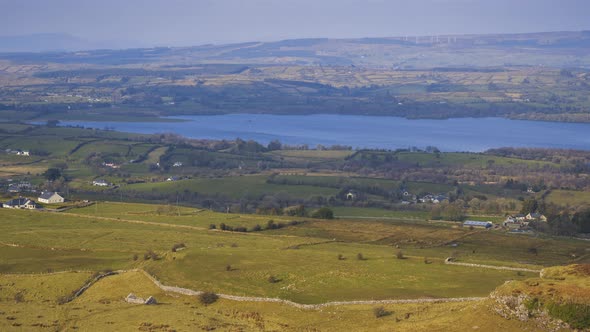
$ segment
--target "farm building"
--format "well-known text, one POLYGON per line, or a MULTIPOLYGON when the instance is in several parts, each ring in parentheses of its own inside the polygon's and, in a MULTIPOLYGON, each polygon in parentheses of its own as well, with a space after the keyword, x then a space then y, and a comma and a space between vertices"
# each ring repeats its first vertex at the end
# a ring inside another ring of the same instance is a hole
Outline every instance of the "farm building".
POLYGON ((2 204, 3 208, 20 209, 35 209, 39 208, 38 204, 27 198, 22 197, 14 199, 13 199, 9 201, 2 204))
POLYGON ((49 204, 56 204, 65 202, 64 198, 57 193, 55 192, 42 192, 42 194, 38 197, 38 201, 42 203, 49 204))
POLYGON ((102 179, 97 179, 99 180, 94 180, 93 182, 93 186, 101 186, 105 187, 110 185, 106 180, 102 179))
POLYGON ((448 199, 445 195, 441 194, 436 195, 428 194, 418 199, 418 202, 425 203, 431 203, 438 204, 443 202, 444 201, 448 200, 448 199))
POLYGON ((489 228, 493 227, 493 224, 491 222, 487 221, 474 221, 468 220, 463 223, 464 228, 465 227, 476 227, 489 228))
POLYGON ((522 222, 526 220, 526 216, 523 214, 517 214, 513 216, 514 219, 519 222, 522 222))
POLYGON ((17 155, 20 156, 30 156, 30 152, 29 151, 25 151, 18 149, 20 150, 12 150, 9 152, 17 155))

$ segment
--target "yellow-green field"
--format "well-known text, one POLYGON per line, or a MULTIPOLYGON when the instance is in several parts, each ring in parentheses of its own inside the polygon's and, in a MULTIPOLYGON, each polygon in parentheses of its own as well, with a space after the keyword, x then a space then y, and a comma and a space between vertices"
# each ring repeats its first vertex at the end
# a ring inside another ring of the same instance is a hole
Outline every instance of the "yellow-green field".
POLYGON ((505 331, 519 331, 532 326, 515 320, 505 320, 490 311, 486 301, 458 303, 440 303, 384 305, 384 309, 391 314, 377 319, 373 314, 374 305, 353 305, 329 307, 321 310, 304 310, 281 304, 219 300, 215 303, 207 306, 200 304, 195 297, 163 292, 140 272, 129 272, 102 279, 71 303, 57 305, 55 296, 63 293, 40 287, 50 283, 66 290, 73 290, 79 287, 85 274, 75 273, 41 276, 0 276, 0 328, 4 331, 37 331, 60 330, 95 331, 192 331, 209 330, 232 331, 392 331, 409 331, 424 330, 435 331, 462 330, 474 330, 490 331, 499 328, 505 331), (130 292, 142 297, 154 296, 160 304, 149 306, 125 303, 124 299, 130 292), (8 284, 11 289, 38 289, 40 293, 33 295, 26 293, 17 304, 14 300, 14 292, 6 290, 8 284))
POLYGON ((405 260, 395 259, 395 250, 388 246, 350 242, 327 242, 320 238, 268 234, 264 232, 243 234, 205 230, 207 228, 189 228, 173 221, 148 223, 121 218, 103 219, 78 215, 0 210, 0 215, 4 218, 2 240, 2 272, 44 272, 48 270, 85 270, 114 269, 142 267, 166 283, 200 290, 205 289, 241 295, 278 297, 304 303, 317 303, 336 300, 480 296, 486 294, 505 280, 524 277, 508 271, 474 269, 444 265, 441 257, 432 257, 432 264, 425 264, 421 256, 412 256, 410 252, 405 260), (143 260, 143 253, 151 249, 161 256, 159 260, 143 260), (187 249, 173 253, 170 248, 176 243, 184 243, 187 249), (268 276, 276 276, 282 282, 268 283, 268 276), (356 260, 357 253, 362 253, 366 260, 356 260), (337 260, 339 254, 345 256, 346 260, 337 260), (226 265, 231 265, 231 271, 226 270, 226 265), (139 256, 137 260, 132 259, 135 254, 139 256))
POLYGON ((552 190, 546 199, 549 202, 562 205, 577 206, 584 206, 590 205, 590 192, 584 191, 560 190, 552 190))
POLYGON ((280 229, 245 233, 225 232, 207 229, 209 224, 245 225, 265 224, 269 216, 224 214, 190 208, 124 203, 99 203, 98 205, 57 213, 0 209, 0 327, 5 330, 74 329, 85 331, 108 330, 183 330, 206 329, 231 330, 307 330, 314 331, 414 329, 446 330, 454 326, 485 329, 501 325, 508 331, 516 331, 529 325, 514 321, 505 321, 491 311, 487 301, 473 301, 458 303, 427 303, 384 305, 390 315, 377 319, 373 313, 374 305, 343 305, 314 310, 300 309, 277 303, 258 303, 221 300, 209 306, 200 305, 196 298, 161 291, 141 272, 127 272, 99 280, 78 298, 67 304, 59 304, 57 300, 79 289, 95 271, 142 269, 167 285, 232 295, 279 298, 309 304, 339 301, 396 299, 434 299, 484 297, 506 281, 535 277, 534 273, 443 264, 448 255, 456 256, 459 261, 539 269, 542 264, 572 263, 571 252, 579 252, 578 261, 588 255, 586 242, 504 234, 500 232, 457 228, 453 224, 402 220, 307 220, 301 224, 280 229), (122 300, 131 292, 141 297, 155 296, 160 303, 156 306, 131 305, 122 300), (170 248, 181 242, 186 248, 175 252, 170 248), (536 256, 527 251, 529 247, 539 248, 536 256), (403 251, 403 259, 396 258, 398 251, 403 251), (88 272, 52 273, 60 271, 84 271, 88 272), (156 259, 145 254, 151 251, 156 255, 156 259), (486 317, 475 323, 474 317, 486 317), (271 276, 279 282, 268 282, 271 276))

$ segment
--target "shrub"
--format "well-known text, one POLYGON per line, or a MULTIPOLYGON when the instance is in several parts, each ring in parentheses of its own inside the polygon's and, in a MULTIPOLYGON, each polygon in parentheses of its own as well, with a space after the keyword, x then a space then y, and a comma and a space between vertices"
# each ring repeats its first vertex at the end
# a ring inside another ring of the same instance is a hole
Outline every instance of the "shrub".
POLYGON ((362 253, 358 253, 357 255, 357 259, 360 260, 364 260, 366 259, 363 255, 362 253))
POLYGON ((133 256, 133 260, 136 261, 137 261, 139 257, 137 256, 139 255, 135 254, 133 256))
POLYGON ((19 303, 24 302, 24 295, 22 291, 20 292, 19 292, 14 295, 14 299, 15 303, 19 303))
POLYGON ((214 224, 210 224, 209 227, 209 229, 216 229, 216 225, 214 224))
POLYGON ((334 215, 333 210, 327 207, 323 207, 313 212, 312 217, 312 218, 323 219, 333 219, 334 217, 334 215))
POLYGON ((277 225, 273 222, 275 221, 271 219, 272 220, 268 220, 266 227, 267 230, 277 229, 277 225))
POLYGON ((535 298, 528 299, 524 302, 524 306, 530 311, 538 310, 541 304, 538 298, 535 297, 535 298))
POLYGON ((571 328, 576 329, 585 329, 590 328, 590 305, 585 304, 571 303, 560 304, 556 303, 549 303, 547 306, 548 311, 551 316, 559 319, 569 324, 571 328))
POLYGON ((144 252, 144 260, 148 260, 150 259, 154 260, 158 260, 159 258, 157 254, 153 251, 152 250, 148 250, 145 254, 144 252))
POLYGON ((212 292, 203 292, 198 296, 199 300, 202 304, 207 305, 215 303, 218 299, 220 297, 216 294, 212 292))
POLYGON ((385 310, 385 308, 381 306, 382 307, 377 307, 373 309, 373 312, 376 318, 379 318, 387 316, 392 314, 392 312, 385 310))
POLYGON ((250 230, 253 232, 257 232, 262 231, 262 227, 261 226, 257 224, 258 225, 256 225, 250 230))
POLYGON ((70 297, 65 296, 61 296, 59 297, 58 297, 56 302, 57 302, 58 305, 62 305, 68 303, 70 299, 68 298, 70 297))

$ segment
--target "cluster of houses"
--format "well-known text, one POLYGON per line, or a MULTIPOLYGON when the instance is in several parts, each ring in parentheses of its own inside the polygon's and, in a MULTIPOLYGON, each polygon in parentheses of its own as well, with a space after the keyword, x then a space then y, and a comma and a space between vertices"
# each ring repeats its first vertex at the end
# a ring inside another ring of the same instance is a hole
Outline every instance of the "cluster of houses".
MULTIPOLYGON (((2 204, 2 208, 17 209, 29 209, 31 210, 40 208, 39 204, 31 199, 24 197, 20 197, 8 201, 2 204)), ((66 200, 62 196, 55 192, 42 192, 37 200, 39 203, 50 204, 57 204, 62 203, 66 200)))
POLYGON ((8 192, 11 193, 30 192, 34 192, 35 190, 33 186, 30 182, 22 181, 21 182, 15 183, 10 183, 8 186, 8 192))
POLYGON ((6 149, 5 152, 8 154, 12 154, 20 156, 29 156, 31 155, 29 151, 17 149, 15 150, 10 149, 6 149))
MULTIPOLYGON (((523 231, 528 230, 529 223, 538 221, 545 222, 547 221, 547 218, 543 215, 539 213, 530 213, 526 215, 524 214, 519 214, 511 215, 507 216, 506 220, 502 224, 503 226, 515 231, 523 231)), ((464 227, 491 228, 494 226, 492 222, 486 221, 476 221, 468 220, 463 223, 464 227)))
POLYGON ((510 229, 524 229, 528 228, 530 222, 539 221, 546 222, 547 218, 543 215, 539 213, 530 213, 526 215, 522 214, 509 215, 503 223, 503 226, 507 227, 510 229))
POLYGON ((402 193, 402 204, 428 203, 433 204, 439 204, 445 201, 448 201, 448 197, 443 194, 426 194, 421 197, 414 195, 409 192, 404 190, 402 193))
MULTIPOLYGON (((445 201, 448 201, 448 197, 443 194, 426 194, 421 197, 417 197, 419 196, 413 194, 406 190, 401 190, 400 192, 402 199, 401 204, 406 205, 420 203, 424 203, 439 204, 445 201)), ((362 198, 361 194, 354 190, 350 190, 346 195, 346 200, 352 201, 356 200, 360 197, 362 198)))
POLYGON ((421 203, 426 203, 439 204, 443 202, 444 201, 448 200, 447 196, 443 194, 427 194, 417 200, 421 203))
MULTIPOLYGON (((530 213, 526 215, 524 214, 519 214, 511 215, 507 216, 506 220, 502 224, 503 226, 508 228, 514 231, 524 231, 528 230, 529 222, 539 221, 546 222, 547 218, 543 215, 539 213, 530 213)), ((464 228, 465 227, 483 228, 488 229, 494 227, 493 223, 489 221, 478 221, 468 220, 463 223, 464 228)))

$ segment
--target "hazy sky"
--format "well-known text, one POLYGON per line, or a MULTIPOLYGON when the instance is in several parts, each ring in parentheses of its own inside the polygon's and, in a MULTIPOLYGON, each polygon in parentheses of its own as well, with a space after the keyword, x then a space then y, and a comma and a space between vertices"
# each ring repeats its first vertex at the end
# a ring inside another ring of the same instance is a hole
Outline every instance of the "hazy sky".
POLYGON ((0 35, 15 35, 37 33, 69 33, 89 40, 124 40, 140 42, 146 45, 185 45, 311 37, 351 37, 421 35, 459 33, 518 32, 569 30, 590 30, 590 0, 191 0, 0 0, 0 35))

